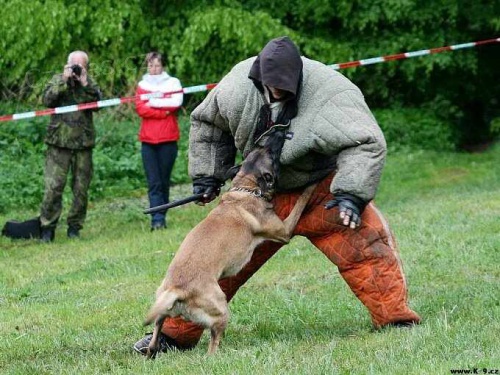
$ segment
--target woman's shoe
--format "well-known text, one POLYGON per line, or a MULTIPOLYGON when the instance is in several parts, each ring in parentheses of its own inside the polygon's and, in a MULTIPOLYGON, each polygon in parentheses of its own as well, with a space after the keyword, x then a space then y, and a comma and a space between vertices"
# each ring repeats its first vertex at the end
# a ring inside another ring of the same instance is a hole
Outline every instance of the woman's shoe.
POLYGON ((166 229, 166 224, 164 223, 158 222, 156 223, 152 223, 151 227, 151 231, 162 230, 162 229, 166 229))

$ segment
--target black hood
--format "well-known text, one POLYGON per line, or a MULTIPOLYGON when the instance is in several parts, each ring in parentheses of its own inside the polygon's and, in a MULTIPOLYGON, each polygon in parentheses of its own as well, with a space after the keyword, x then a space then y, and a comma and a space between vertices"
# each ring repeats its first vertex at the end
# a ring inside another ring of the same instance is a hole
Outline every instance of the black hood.
POLYGON ((297 96, 301 80, 303 64, 297 47, 287 36, 273 39, 267 43, 255 60, 250 70, 249 77, 260 91, 263 92, 263 85, 274 87, 291 93, 293 97, 297 96))

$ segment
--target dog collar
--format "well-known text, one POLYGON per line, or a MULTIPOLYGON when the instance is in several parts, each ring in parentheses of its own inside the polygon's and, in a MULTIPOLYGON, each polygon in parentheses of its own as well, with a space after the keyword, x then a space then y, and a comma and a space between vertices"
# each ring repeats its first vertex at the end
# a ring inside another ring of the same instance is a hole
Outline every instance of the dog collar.
POLYGON ((265 199, 267 201, 271 201, 272 197, 271 197, 268 195, 264 195, 261 190, 262 189, 249 189, 242 187, 234 187, 229 190, 230 191, 235 191, 244 192, 259 198, 265 199))

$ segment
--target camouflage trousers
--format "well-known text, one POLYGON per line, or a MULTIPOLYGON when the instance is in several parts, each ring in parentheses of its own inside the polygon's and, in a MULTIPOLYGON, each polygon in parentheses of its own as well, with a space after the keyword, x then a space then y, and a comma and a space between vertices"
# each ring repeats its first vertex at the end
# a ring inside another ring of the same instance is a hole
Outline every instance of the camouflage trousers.
POLYGON ((88 190, 93 174, 92 149, 76 150, 61 148, 53 146, 48 146, 46 156, 44 180, 45 185, 45 189, 40 218, 42 228, 48 228, 55 229, 62 212, 62 198, 68 175, 71 171, 71 187, 73 195, 72 205, 67 217, 67 224, 78 229, 82 229, 86 216, 88 201, 88 190))

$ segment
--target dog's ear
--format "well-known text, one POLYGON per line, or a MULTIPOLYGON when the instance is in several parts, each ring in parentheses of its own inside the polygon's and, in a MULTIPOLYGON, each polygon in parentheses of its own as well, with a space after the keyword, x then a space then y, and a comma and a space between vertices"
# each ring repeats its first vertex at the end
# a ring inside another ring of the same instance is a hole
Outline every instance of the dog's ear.
POLYGON ((241 165, 242 164, 231 167, 226 173, 225 178, 226 180, 230 179, 231 180, 236 176, 239 171, 241 167, 241 165))
POLYGON ((285 141, 286 130, 275 128, 269 135, 266 140, 264 147, 270 150, 271 155, 279 158, 285 141))

